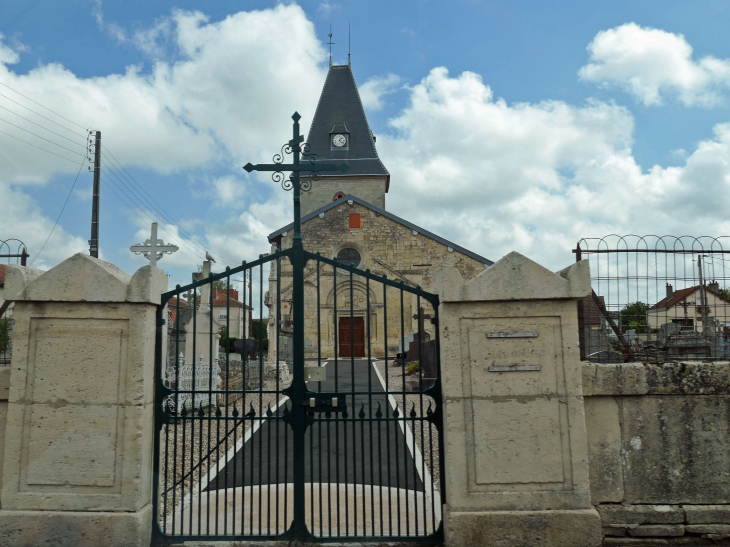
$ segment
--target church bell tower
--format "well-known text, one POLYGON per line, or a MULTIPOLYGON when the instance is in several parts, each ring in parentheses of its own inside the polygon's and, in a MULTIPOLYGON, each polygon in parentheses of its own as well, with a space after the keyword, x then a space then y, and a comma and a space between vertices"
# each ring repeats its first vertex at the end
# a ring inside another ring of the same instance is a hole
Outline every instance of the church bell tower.
POLYGON ((346 195, 351 194, 381 209, 385 209, 385 194, 389 190, 390 175, 378 156, 375 144, 376 140, 370 129, 350 65, 330 66, 310 129, 307 142, 311 148, 310 152, 319 156, 319 161, 330 163, 346 163, 350 167, 346 173, 321 173, 321 179, 312 184, 311 190, 303 193, 301 198, 302 216, 312 212, 346 195))

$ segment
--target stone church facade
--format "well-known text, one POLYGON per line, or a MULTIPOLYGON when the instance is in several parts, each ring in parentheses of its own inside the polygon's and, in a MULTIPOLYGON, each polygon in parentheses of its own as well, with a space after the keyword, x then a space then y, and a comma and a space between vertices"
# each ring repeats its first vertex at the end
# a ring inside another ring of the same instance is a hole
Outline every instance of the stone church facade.
MULTIPOLYGON (((345 162, 351 167, 346 174, 322 175, 321 180, 313 182, 311 190, 302 194, 302 240, 306 250, 364 269, 412 287, 419 286, 426 291, 435 292, 435 276, 438 265, 448 265, 457 269, 466 281, 476 276, 493 262, 393 214, 385 209, 385 197, 390 185, 390 175, 378 157, 374 137, 369 128, 350 65, 331 67, 306 141, 323 162, 345 162)), ((363 277, 352 275, 352 302, 350 302, 350 273, 338 269, 336 279, 331 265, 322 265, 318 277, 316 264, 309 262, 305 274, 305 350, 307 357, 316 358, 320 339, 322 357, 347 356, 352 349, 357 357, 366 356, 367 346, 358 345, 358 335, 371 342, 371 352, 374 357, 392 356, 401 350, 400 340, 417 331, 419 303, 414 295, 404 293, 402 308, 404 327, 401 333, 401 306, 400 291, 390 288, 384 292, 382 284, 370 282, 368 315, 367 283, 363 277), (349 328, 352 320, 356 338, 352 346, 335 348, 335 330, 349 328), (388 325, 383 324, 387 308, 388 325), (319 292, 319 323, 317 304, 319 292)), ((291 314, 291 266, 287 259, 282 259, 279 291, 281 296, 280 346, 287 336, 291 314)), ((276 361, 277 274, 275 261, 271 269, 266 304, 269 309, 269 362, 276 361)), ((293 223, 269 235, 272 251, 290 248, 292 244, 293 223)), ((427 302, 420 301, 425 314, 433 314, 427 302)), ((434 328, 427 320, 425 329, 433 336, 434 328)))

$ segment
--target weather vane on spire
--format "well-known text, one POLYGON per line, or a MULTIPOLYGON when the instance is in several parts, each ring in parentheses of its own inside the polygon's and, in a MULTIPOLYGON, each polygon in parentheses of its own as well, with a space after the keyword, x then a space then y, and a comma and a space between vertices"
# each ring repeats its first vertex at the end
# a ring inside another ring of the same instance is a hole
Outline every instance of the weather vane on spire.
POLYGON ((333 36, 332 31, 332 26, 330 23, 330 33, 328 34, 329 40, 330 41, 326 43, 330 46, 330 52, 329 65, 331 68, 332 64, 332 45, 335 43, 331 41, 333 36))

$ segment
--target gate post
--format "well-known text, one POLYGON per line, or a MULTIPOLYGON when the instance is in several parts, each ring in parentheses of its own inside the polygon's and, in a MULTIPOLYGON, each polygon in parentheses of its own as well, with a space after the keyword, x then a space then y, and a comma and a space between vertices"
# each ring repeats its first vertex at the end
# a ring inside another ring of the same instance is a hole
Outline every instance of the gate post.
POLYGON ((446 504, 444 514, 446 545, 465 547, 554 547, 593 547, 601 544, 600 516, 591 505, 586 434, 576 315, 576 301, 591 293, 588 261, 579 262, 555 274, 514 251, 465 284, 456 269, 443 266, 438 277, 441 362, 443 389, 446 504))
POLYGON ((138 547, 150 545, 152 519, 153 401, 155 310, 168 281, 162 270, 144 265, 131 278, 113 265, 79 253, 45 273, 12 265, 7 268, 6 298, 15 302, 14 352, 12 362, 0 508, 0 546, 56 545, 73 547, 120 546, 138 547))

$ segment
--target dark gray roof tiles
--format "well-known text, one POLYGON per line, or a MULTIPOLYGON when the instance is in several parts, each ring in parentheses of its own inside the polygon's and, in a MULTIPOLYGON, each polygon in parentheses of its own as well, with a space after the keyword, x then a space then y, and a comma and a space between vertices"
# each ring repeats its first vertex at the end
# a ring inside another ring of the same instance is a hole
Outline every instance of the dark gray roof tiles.
POLYGON ((378 156, 373 137, 367 121, 361 99, 350 66, 330 66, 307 139, 311 152, 320 156, 318 161, 327 162, 337 161, 347 163, 350 169, 344 174, 335 172, 322 172, 320 176, 387 176, 386 191, 389 185, 390 175, 378 156), (331 143, 331 133, 349 133, 349 145, 345 148, 332 148, 331 143))
MULTIPOLYGON (((407 227, 418 232, 418 233, 437 241, 470 257, 481 262, 487 266, 491 266, 494 262, 488 259, 454 243, 382 209, 367 202, 353 195, 349 194, 322 207, 302 217, 301 220, 302 224, 324 212, 348 202, 350 200, 375 212, 407 227)), ((270 234, 268 237, 269 242, 273 242, 275 238, 292 229, 295 225, 291 223, 270 234)))

